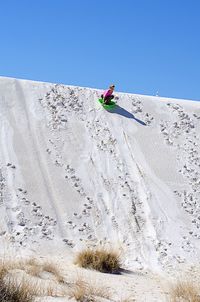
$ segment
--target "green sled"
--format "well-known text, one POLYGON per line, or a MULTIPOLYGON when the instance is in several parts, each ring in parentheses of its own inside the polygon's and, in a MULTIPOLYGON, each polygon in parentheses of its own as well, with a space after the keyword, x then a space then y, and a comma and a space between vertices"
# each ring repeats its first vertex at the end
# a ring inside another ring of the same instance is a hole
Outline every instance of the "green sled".
POLYGON ((106 109, 111 109, 115 107, 116 105, 116 104, 114 101, 110 101, 109 104, 103 104, 103 99, 101 98, 97 100, 102 104, 102 106, 106 109))

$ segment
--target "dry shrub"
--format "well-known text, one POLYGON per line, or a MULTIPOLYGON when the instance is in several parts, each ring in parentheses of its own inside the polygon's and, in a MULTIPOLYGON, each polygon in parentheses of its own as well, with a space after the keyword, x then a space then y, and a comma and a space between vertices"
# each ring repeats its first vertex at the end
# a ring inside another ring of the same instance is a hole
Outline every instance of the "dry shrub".
POLYGON ((80 267, 92 269, 105 273, 119 273, 120 269, 120 255, 118 252, 104 249, 105 248, 100 248, 98 249, 87 249, 82 251, 78 253, 76 258, 75 260, 75 264, 79 265, 80 267))
POLYGON ((84 302, 85 301, 95 301, 95 297, 100 297, 105 299, 109 299, 109 293, 107 288, 103 287, 99 287, 98 285, 92 284, 91 284, 80 279, 78 279, 71 289, 69 294, 70 298, 75 298, 76 301, 84 302))
POLYGON ((200 302, 200 296, 196 287, 192 284, 188 282, 185 282, 179 281, 176 285, 171 287, 170 292, 170 301, 173 302, 200 302))

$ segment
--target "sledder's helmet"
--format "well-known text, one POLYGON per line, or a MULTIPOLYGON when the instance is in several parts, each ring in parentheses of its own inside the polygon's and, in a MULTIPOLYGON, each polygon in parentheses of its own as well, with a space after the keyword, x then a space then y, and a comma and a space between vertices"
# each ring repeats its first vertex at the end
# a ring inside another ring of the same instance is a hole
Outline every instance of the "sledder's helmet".
POLYGON ((113 83, 112 86, 111 84, 109 88, 114 89, 115 87, 115 85, 113 83))

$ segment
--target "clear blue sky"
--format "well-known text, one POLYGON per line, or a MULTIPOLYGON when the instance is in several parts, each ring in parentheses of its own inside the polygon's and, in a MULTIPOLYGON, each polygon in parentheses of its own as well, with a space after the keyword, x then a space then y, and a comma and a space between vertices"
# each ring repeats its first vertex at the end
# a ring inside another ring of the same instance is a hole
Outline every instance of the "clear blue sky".
POLYGON ((200 0, 69 0, 2 0, 0 4, 0 75, 5 76, 76 85, 99 88, 103 88, 112 83, 116 83, 116 90, 120 91, 144 94, 155 95, 157 91, 160 96, 174 97, 200 100, 200 0))

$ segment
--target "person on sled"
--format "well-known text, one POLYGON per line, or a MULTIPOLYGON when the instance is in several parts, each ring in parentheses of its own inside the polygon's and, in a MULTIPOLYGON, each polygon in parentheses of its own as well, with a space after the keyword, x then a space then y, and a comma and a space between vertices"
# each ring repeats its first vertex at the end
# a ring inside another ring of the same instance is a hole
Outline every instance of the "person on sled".
POLYGON ((101 96, 101 97, 103 100, 103 104, 109 104, 110 102, 114 97, 113 93, 115 88, 115 85, 110 85, 109 89, 105 90, 104 92, 101 96))

